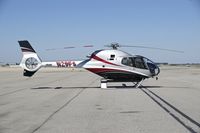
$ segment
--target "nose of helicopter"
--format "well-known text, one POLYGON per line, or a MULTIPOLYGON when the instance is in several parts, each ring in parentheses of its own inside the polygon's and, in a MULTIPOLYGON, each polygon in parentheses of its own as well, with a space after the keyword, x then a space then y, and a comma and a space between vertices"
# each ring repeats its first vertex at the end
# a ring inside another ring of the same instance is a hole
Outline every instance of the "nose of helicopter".
POLYGON ((152 63, 148 62, 147 64, 151 73, 152 76, 157 76, 160 72, 160 68, 158 67, 159 66, 154 63, 152 63))
POLYGON ((154 75, 155 76, 157 76, 160 72, 160 68, 155 64, 154 75))

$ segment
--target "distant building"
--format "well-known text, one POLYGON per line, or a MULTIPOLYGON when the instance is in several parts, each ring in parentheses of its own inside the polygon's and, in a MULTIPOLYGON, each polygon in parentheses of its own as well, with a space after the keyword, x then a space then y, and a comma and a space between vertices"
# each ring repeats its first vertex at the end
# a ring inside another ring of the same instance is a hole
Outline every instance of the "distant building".
POLYGON ((158 62, 155 64, 160 65, 169 65, 169 63, 165 62, 158 62))

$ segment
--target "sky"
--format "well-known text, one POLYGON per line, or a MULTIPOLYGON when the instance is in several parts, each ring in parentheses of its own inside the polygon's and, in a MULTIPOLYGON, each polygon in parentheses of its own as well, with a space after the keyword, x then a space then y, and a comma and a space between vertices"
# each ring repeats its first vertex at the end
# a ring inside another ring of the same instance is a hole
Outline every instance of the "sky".
POLYGON ((84 59, 95 50, 102 49, 107 49, 103 46, 113 42, 117 42, 122 45, 135 45, 171 49, 183 51, 185 53, 178 53, 163 51, 146 49, 132 48, 119 48, 122 50, 132 54, 142 55, 156 62, 183 63, 200 63, 200 4, 199 0, 0 0, 0 62, 7 62, 11 63, 20 62, 22 55, 17 40, 28 40, 32 45, 42 59, 43 61, 64 60, 77 60, 84 59), (47 51, 45 49, 54 48, 61 48, 67 46, 74 46, 77 48, 65 50, 47 51), (95 45, 91 48, 83 48, 82 45, 95 45))

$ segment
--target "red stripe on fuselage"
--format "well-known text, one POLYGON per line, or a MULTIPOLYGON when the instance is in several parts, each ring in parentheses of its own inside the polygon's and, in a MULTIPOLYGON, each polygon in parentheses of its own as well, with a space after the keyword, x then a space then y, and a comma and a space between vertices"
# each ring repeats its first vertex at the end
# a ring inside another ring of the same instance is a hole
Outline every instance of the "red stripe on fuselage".
POLYGON ((119 66, 121 66, 107 61, 103 59, 98 57, 99 56, 93 55, 92 55, 91 59, 92 58, 101 62, 112 65, 119 66))

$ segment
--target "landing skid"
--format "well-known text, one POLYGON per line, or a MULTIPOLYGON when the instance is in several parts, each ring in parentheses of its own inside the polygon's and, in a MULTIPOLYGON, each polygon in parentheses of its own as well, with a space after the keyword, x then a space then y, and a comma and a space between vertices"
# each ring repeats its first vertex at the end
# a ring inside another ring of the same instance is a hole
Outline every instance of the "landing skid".
POLYGON ((105 79, 101 79, 101 87, 102 89, 106 89, 107 87, 107 80, 105 79))
MULTIPOLYGON (((110 82, 106 79, 101 79, 101 87, 102 89, 106 89, 107 87, 107 82, 110 82)), ((133 82, 134 84, 134 86, 135 88, 139 88, 143 82, 144 80, 143 78, 141 81, 137 82, 133 82)), ((126 85, 127 84, 123 84, 121 85, 125 87, 126 85)))
POLYGON ((143 82, 145 80, 143 79, 140 81, 135 83, 136 82, 132 82, 134 83, 134 86, 135 88, 139 88, 143 82))

